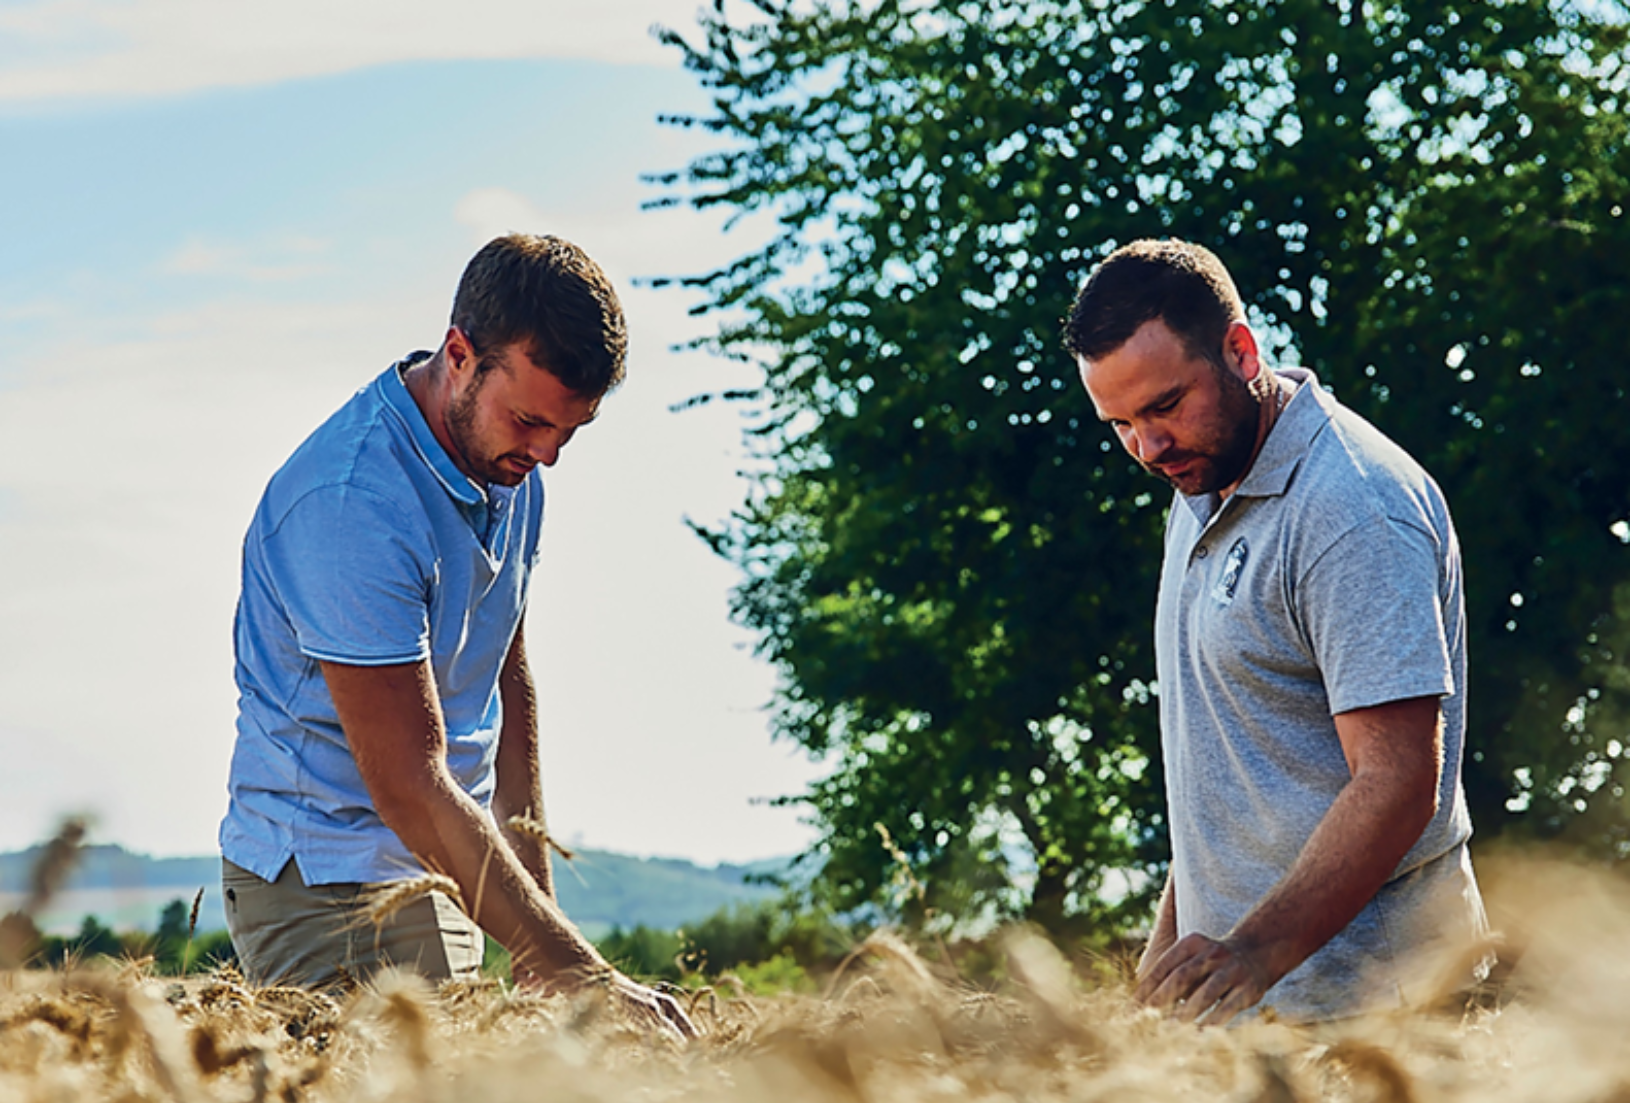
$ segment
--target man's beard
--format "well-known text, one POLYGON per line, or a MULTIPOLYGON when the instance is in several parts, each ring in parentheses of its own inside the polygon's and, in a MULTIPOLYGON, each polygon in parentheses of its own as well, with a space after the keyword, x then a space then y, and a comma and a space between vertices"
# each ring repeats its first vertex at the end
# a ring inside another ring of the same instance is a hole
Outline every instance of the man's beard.
POLYGON ((446 412, 446 423, 450 440, 458 454, 456 458, 467 474, 481 482, 509 486, 517 485, 525 476, 502 466, 503 456, 491 456, 482 448, 476 428, 477 410, 476 401, 485 382, 487 372, 495 369, 477 365, 477 372, 468 390, 450 402, 446 412))
POLYGON ((1252 461, 1260 422, 1261 400, 1246 382, 1221 365, 1212 365, 1218 382, 1219 398, 1212 431, 1191 450, 1169 457, 1162 457, 1162 465, 1169 466, 1195 460, 1191 469, 1174 478, 1145 463, 1146 469, 1171 484, 1181 493, 1189 497, 1215 493, 1240 481, 1252 461))

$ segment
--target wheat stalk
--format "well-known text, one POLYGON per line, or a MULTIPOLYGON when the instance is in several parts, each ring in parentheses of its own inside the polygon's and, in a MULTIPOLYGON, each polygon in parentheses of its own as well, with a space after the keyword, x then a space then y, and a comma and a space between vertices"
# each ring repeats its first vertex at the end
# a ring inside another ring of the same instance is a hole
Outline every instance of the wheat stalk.
POLYGON ((196 931, 201 905, 205 892, 205 887, 200 887, 193 900, 189 914, 187 939, 183 951, 180 972, 183 977, 188 974, 190 967, 190 957, 196 931))
POLYGON ((400 911, 418 899, 435 892, 441 892, 453 900, 461 910, 465 910, 460 888, 452 878, 442 874, 428 872, 417 877, 391 882, 374 889, 367 895, 363 914, 367 922, 377 929, 383 927, 400 911))
POLYGON ((70 817, 64 821, 57 833, 47 844, 41 856, 31 871, 31 893, 24 910, 31 917, 37 915, 49 902, 66 879, 77 861, 79 850, 88 831, 87 821, 78 817, 70 817))
POLYGON ((552 849, 568 862, 575 861, 575 854, 552 837, 543 821, 527 816, 516 815, 508 818, 505 822, 506 828, 517 833, 534 839, 545 850, 552 849))
POLYGON ((0 918, 0 969, 9 969, 21 965, 40 937, 34 918, 43 910, 67 878, 78 858, 78 853, 88 829, 87 821, 77 816, 65 820, 30 871, 30 893, 22 908, 0 918))

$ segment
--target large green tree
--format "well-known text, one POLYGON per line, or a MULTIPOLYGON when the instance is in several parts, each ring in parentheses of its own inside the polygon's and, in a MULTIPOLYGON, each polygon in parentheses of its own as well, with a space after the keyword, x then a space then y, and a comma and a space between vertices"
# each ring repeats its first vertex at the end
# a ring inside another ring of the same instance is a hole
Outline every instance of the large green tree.
POLYGON ((1630 313, 1630 195, 1625 10, 1613 3, 1317 0, 983 0, 973 3, 717 1, 694 32, 665 34, 713 98, 710 114, 673 121, 714 131, 719 149, 666 178, 669 200, 767 216, 776 232, 737 264, 692 278, 720 319, 717 348, 759 360, 766 376, 749 427, 763 460, 748 506, 709 540, 745 570, 734 610, 782 674, 777 731, 827 759, 833 771, 804 795, 822 827, 823 883, 841 905, 887 896, 896 862, 873 829, 882 823, 926 890, 913 906, 963 916, 993 907, 1056 924, 1114 919, 1112 870, 1158 871, 1164 847, 1150 632, 1165 491, 1131 465, 1096 423, 1058 344, 1058 322, 1091 265, 1118 243, 1168 234, 1206 243, 1224 258, 1281 359, 1298 359, 1422 460, 1449 493, 1466 551, 1473 673, 1467 785, 1479 829, 1559 832, 1587 822, 1590 843, 1624 855, 1624 747, 1603 724, 1613 710, 1630 594, 1630 457, 1624 328, 1630 313))

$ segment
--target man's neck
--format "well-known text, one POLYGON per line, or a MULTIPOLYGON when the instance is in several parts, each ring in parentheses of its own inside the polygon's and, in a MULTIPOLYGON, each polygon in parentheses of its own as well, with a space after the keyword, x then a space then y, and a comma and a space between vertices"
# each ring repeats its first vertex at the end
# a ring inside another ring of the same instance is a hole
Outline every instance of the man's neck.
POLYGON ((1231 485, 1219 491, 1219 498, 1225 502, 1247 478, 1278 419, 1289 394, 1289 384, 1263 363, 1255 378, 1247 384, 1259 405, 1257 436, 1250 457, 1239 478, 1231 485))
POLYGON ((445 416, 448 402, 445 345, 429 358, 410 365, 403 374, 403 382, 435 438, 449 458, 456 459, 457 453, 453 447, 445 416))

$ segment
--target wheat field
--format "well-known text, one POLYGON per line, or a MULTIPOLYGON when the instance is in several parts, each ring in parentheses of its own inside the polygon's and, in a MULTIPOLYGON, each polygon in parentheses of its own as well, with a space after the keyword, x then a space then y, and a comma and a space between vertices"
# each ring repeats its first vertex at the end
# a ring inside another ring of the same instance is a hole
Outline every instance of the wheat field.
POLYGON ((514 991, 496 982, 429 987, 416 978, 390 974, 342 999, 288 988, 251 989, 229 970, 183 981, 149 975, 141 966, 0 972, 0 1101, 61 1101, 476 1101, 539 1100, 663 1103, 670 1100, 866 1101, 1051 1100, 1399 1101, 1518 1100, 1551 1103, 1630 1103, 1630 889, 1622 877, 1537 860, 1509 858, 1483 867, 1492 915, 1507 937, 1508 976, 1481 1006, 1300 1028, 1260 1020, 1229 1029, 1187 1027, 1130 1004, 1124 982, 1070 960, 1035 936, 1015 933, 1006 940, 1008 983, 995 992, 977 990, 930 964, 891 934, 877 935, 820 997, 751 998, 722 981, 684 996, 706 1035, 688 1044, 661 1037, 628 1022, 595 993, 548 997, 514 991))

